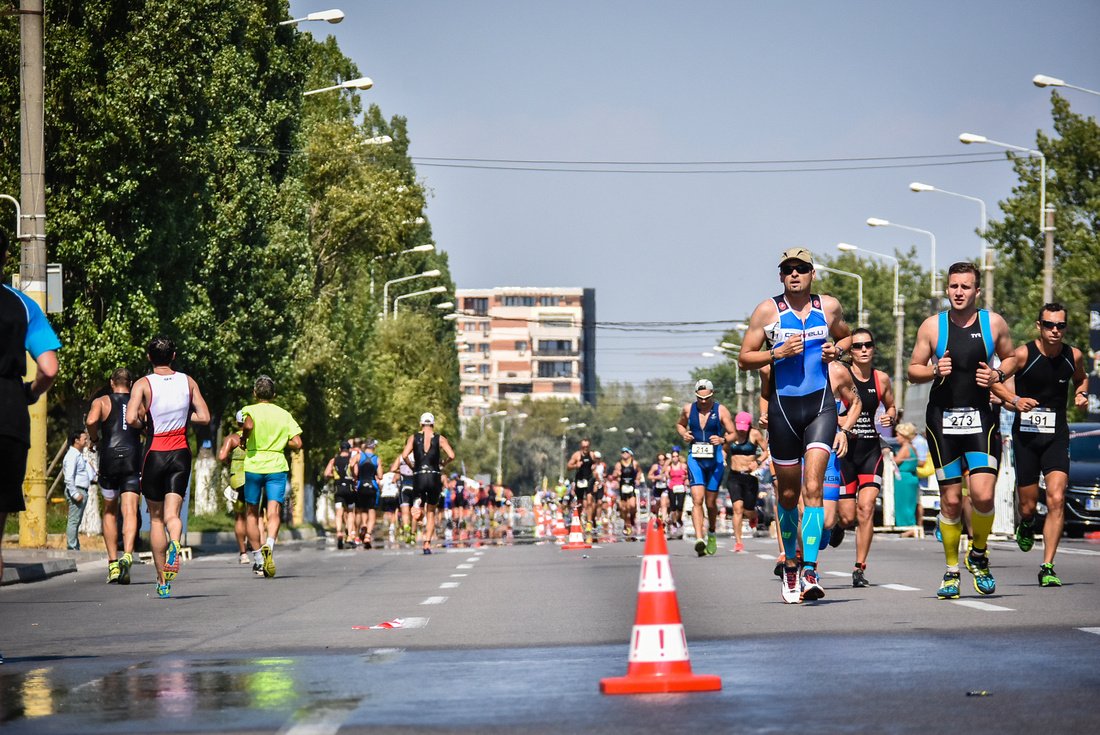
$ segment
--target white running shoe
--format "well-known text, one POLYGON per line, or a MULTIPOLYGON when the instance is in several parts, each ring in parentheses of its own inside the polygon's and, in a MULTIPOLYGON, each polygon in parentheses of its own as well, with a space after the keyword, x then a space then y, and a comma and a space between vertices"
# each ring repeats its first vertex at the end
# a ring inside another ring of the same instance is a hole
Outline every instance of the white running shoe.
POLYGON ((801 602, 802 598, 802 593, 797 565, 796 567, 784 566, 783 573, 781 577, 781 593, 783 602, 789 604, 797 604, 801 602))
POLYGON ((815 568, 807 567, 803 569, 801 577, 801 593, 802 599, 811 601, 820 599, 825 596, 825 592, 819 581, 815 568))

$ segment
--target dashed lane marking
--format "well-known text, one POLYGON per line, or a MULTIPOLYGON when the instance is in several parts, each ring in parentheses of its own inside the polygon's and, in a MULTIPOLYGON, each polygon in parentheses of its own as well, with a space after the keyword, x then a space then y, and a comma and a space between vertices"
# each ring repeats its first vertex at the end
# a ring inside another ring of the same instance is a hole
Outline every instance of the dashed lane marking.
POLYGON ((473 569, 475 565, 469 564, 460 564, 455 567, 458 569, 473 569))
POLYGON ((463 573, 454 573, 456 574, 451 574, 450 577, 455 578, 463 578, 468 576, 467 574, 463 573))
POLYGON ((420 603, 420 605, 435 605, 444 603, 448 598, 445 596, 433 596, 427 598, 420 603))
MULTIPOLYGON (((878 584, 873 586, 900 591, 919 591, 921 589, 901 584, 887 583, 889 584, 878 584)), ((1007 608, 999 608, 1003 610, 1007 608)))
POLYGON ((847 577, 851 574, 846 572, 830 571, 826 571, 825 574, 830 576, 843 577, 847 577))
POLYGON ((450 589, 457 588, 460 583, 458 582, 445 582, 440 585, 440 589, 450 589))
POLYGON ((1084 627, 1079 629, 1080 631, 1093 634, 1100 635, 1100 627, 1084 627))
POLYGON ((1014 609, 974 600, 951 600, 954 604, 979 610, 993 612, 1014 611, 1014 609))

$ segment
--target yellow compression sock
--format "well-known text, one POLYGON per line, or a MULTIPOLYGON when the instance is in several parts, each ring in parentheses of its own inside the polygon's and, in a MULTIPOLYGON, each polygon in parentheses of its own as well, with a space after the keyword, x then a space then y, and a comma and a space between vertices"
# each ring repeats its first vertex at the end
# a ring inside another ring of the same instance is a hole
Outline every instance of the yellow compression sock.
POLYGON ((940 528, 947 566, 950 570, 957 571, 959 562, 959 550, 962 533, 961 517, 954 519, 947 519, 941 514, 939 518, 940 528))
POLYGON ((980 512, 975 508, 972 513, 971 521, 973 528, 974 538, 973 540, 975 549, 985 550, 987 546, 987 542, 994 523, 995 510, 991 510, 987 513, 980 512))

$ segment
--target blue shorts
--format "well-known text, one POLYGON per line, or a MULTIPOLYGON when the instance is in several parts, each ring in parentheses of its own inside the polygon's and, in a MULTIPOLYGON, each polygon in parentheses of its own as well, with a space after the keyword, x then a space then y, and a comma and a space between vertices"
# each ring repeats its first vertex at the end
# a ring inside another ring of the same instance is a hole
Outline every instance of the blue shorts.
POLYGON ((701 485, 709 492, 718 492, 721 486, 725 467, 724 463, 716 460, 705 460, 701 461, 689 456, 687 460, 689 485, 693 487, 701 485))
POLYGON ((246 472, 243 490, 245 503, 251 505, 258 505, 265 490, 268 502, 275 501, 283 504, 285 499, 287 483, 287 472, 264 474, 246 472))

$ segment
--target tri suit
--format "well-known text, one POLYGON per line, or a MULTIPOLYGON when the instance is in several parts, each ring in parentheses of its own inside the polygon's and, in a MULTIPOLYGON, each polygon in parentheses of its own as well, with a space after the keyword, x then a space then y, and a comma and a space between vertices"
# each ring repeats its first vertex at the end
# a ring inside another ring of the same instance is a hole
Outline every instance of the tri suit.
POLYGON ((691 486, 704 486, 706 491, 717 493, 721 487, 725 464, 722 444, 714 445, 709 442, 712 436, 724 437, 724 430, 720 420, 720 405, 715 401, 706 417, 700 417, 697 401, 691 405, 688 420, 688 428, 692 436, 692 443, 689 449, 687 465, 691 486))
POLYGON ((883 461, 881 440, 875 426, 874 421, 881 403, 882 390, 878 370, 872 370, 872 378, 866 381, 861 381, 852 373, 853 381, 861 402, 861 412, 849 438, 845 464, 851 467, 855 477, 846 475, 846 479, 855 480, 859 489, 870 486, 881 488, 883 461))
POLYGON ((830 340, 830 330, 820 296, 811 294, 809 312, 804 322, 792 309, 784 296, 773 296, 778 315, 777 320, 765 327, 765 335, 772 348, 779 348, 795 335, 803 336, 803 353, 783 358, 776 357, 772 372, 772 392, 769 403, 769 446, 774 464, 782 466, 799 465, 808 449, 817 448, 830 453, 837 429, 837 412, 828 376, 828 364, 822 360, 823 346, 830 340))
POLYGON ((104 498, 111 501, 121 493, 140 493, 139 477, 141 462, 141 438, 138 432, 127 424, 127 411, 130 398, 130 393, 112 393, 107 396, 110 400, 111 408, 109 414, 101 421, 98 451, 100 460, 99 467, 99 483, 104 498))
POLYGON ((1015 375, 1015 391, 1018 396, 1035 399, 1039 404, 1029 411, 1015 414, 1012 432, 1018 486, 1037 485, 1040 475, 1056 471, 1069 473, 1069 432, 1067 420, 1067 390, 1076 370, 1072 346, 1064 344, 1060 353, 1053 357, 1045 357, 1034 341, 1027 344, 1027 362, 1015 375))
POLYGON ((433 432, 430 441, 425 446, 425 435, 421 432, 414 435, 413 446, 413 481, 414 485, 413 494, 414 498, 419 497, 425 505, 439 506, 442 492, 442 484, 440 450, 440 435, 433 432))
POLYGON ((147 429, 152 435, 146 446, 140 477, 140 491, 147 501, 163 502, 169 493, 186 497, 190 481, 192 454, 187 442, 186 433, 192 405, 188 376, 179 371, 168 374, 149 373, 144 379, 148 381, 150 398, 147 416, 147 429))
POLYGON ((360 511, 367 511, 377 508, 379 488, 377 482, 377 473, 380 460, 376 454, 369 452, 363 452, 360 456, 360 461, 358 467, 358 483, 355 502, 356 509, 360 511))
POLYGON ((582 453, 580 459, 581 465, 576 469, 574 483, 574 492, 578 502, 582 502, 589 493, 593 492, 594 458, 590 452, 586 454, 582 453))
POLYGON ((351 458, 350 454, 340 454, 333 459, 333 471, 335 482, 335 503, 345 509, 350 509, 355 506, 356 498, 355 482, 350 473, 350 464, 351 458))
POLYGON ((636 462, 632 461, 628 464, 622 464, 620 471, 620 480, 619 491, 621 500, 625 501, 635 497, 635 492, 637 485, 638 468, 636 462))
POLYGON ((979 362, 991 363, 995 348, 988 311, 979 308, 971 325, 964 327, 955 326, 946 311, 939 314, 939 335, 935 355, 937 359, 949 352, 952 366, 950 374, 934 377, 925 414, 936 478, 941 484, 961 481, 964 460, 969 472, 997 474, 1001 455, 1001 440, 999 424, 989 401, 989 389, 979 386, 975 380, 979 362))

